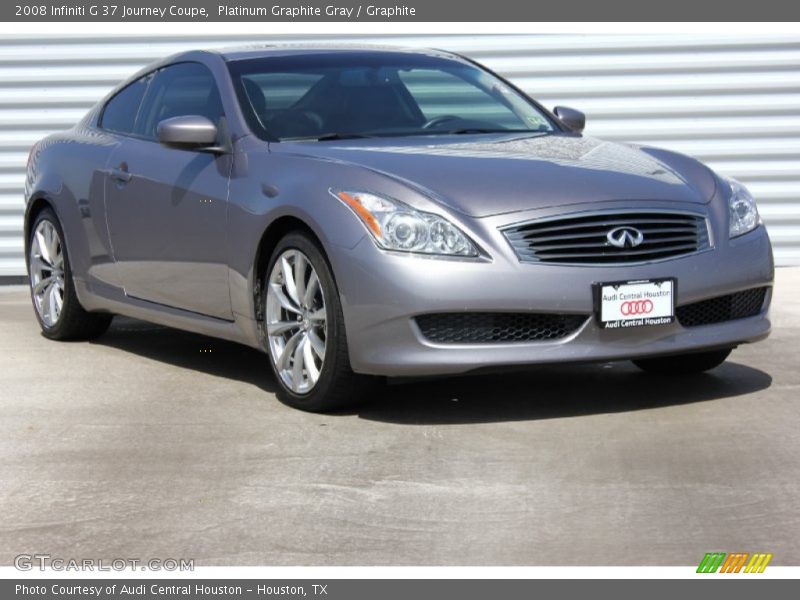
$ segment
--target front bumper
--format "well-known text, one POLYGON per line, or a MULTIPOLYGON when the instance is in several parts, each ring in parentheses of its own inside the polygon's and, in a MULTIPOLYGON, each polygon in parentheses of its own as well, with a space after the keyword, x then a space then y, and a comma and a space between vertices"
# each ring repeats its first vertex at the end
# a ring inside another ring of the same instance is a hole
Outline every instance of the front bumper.
POLYGON ((480 369, 542 363, 618 360, 695 351, 756 341, 765 338, 770 332, 769 308, 773 275, 772 250, 764 226, 737 239, 718 241, 712 250, 685 257, 646 264, 615 266, 568 266, 521 263, 497 230, 500 219, 485 219, 471 233, 483 241, 491 260, 469 261, 419 257, 380 251, 367 236, 352 249, 339 249, 330 256, 342 300, 352 369, 360 373, 400 377, 454 374, 480 369), (685 328, 677 320, 669 325, 613 330, 599 328, 593 317, 592 283, 658 278, 677 277, 677 306, 757 287, 769 287, 760 315, 709 325, 685 328), (424 338, 413 318, 423 313, 482 312, 530 312, 586 315, 585 323, 569 336, 554 341, 468 344, 436 344, 424 338))

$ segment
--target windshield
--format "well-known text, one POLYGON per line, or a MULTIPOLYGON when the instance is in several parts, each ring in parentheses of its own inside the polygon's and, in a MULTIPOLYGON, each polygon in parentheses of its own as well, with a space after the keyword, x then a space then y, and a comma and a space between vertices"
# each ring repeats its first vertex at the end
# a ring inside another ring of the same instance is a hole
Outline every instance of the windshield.
POLYGON ((229 68, 243 111, 256 136, 271 140, 308 139, 318 140, 361 137, 503 132, 549 132, 555 130, 551 120, 529 100, 500 79, 481 69, 463 62, 425 54, 369 52, 336 52, 236 60, 229 62, 229 68))

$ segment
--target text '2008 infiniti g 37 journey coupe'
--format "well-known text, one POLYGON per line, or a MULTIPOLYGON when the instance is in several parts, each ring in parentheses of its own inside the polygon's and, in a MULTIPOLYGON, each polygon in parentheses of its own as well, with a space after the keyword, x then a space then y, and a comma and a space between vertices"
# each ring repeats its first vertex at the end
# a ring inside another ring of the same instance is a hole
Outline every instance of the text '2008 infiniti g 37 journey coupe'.
POLYGON ((266 352, 284 402, 308 410, 328 410, 356 400, 376 377, 419 377, 549 362, 631 360, 647 371, 674 374, 707 370, 721 364, 736 345, 768 336, 773 263, 770 241, 748 189, 686 156, 657 148, 609 143, 583 136, 584 116, 563 106, 550 113, 508 82, 470 60, 446 52, 352 47, 273 47, 179 54, 144 69, 116 88, 70 131, 46 137, 32 149, 27 172, 25 229, 32 300, 45 337, 61 340, 98 336, 116 313, 239 342, 266 352))

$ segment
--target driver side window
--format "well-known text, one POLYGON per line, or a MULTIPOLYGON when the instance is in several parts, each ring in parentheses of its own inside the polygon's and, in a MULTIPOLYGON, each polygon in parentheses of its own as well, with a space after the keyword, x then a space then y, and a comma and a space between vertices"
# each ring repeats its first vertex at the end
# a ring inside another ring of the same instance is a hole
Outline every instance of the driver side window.
POLYGON ((220 120, 224 113, 219 92, 212 73, 204 65, 197 63, 182 63, 166 67, 156 73, 145 97, 137 124, 137 134, 143 137, 155 140, 157 136, 157 126, 161 121, 173 117, 195 115, 204 116, 218 126, 220 120))

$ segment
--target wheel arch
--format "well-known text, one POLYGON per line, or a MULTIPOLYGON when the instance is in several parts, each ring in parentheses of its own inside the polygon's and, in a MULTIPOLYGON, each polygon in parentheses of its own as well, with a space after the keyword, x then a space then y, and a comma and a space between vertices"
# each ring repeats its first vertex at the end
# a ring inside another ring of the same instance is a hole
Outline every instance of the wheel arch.
MULTIPOLYGON (((45 193, 39 193, 32 196, 27 205, 23 222, 24 244, 24 248, 26 267, 29 267, 30 239, 33 225, 36 219, 41 212, 46 209, 52 210, 60 222, 61 218, 55 204, 45 193)), ((65 245, 67 240, 64 240, 65 245)))
POLYGON ((322 239, 306 221, 295 215, 283 215, 272 221, 263 232, 259 241, 253 263, 252 280, 252 295, 254 307, 254 315, 262 342, 266 341, 266 333, 264 327, 264 301, 263 294, 264 280, 270 259, 275 248, 281 239, 291 232, 304 232, 318 247, 333 274, 333 269, 322 239))

